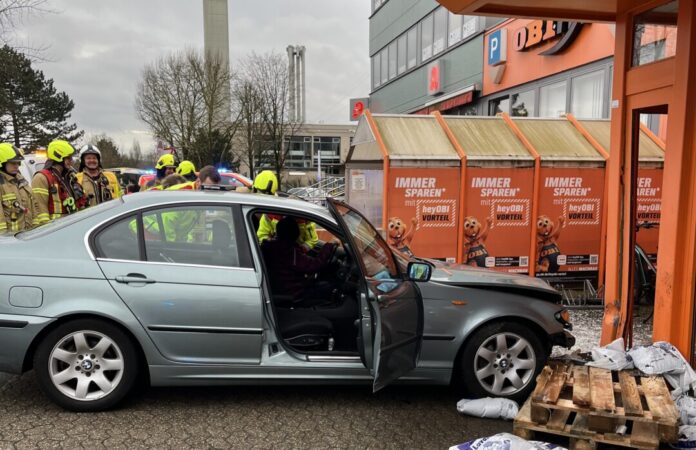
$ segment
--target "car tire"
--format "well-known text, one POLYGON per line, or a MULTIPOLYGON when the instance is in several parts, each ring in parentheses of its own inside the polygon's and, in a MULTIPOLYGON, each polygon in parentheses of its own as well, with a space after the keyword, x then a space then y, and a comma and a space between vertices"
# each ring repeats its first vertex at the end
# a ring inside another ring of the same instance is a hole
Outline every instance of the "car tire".
POLYGON ((528 327, 514 322, 496 322, 481 327, 468 339, 460 361, 460 377, 467 392, 476 397, 498 397, 511 399, 520 403, 526 400, 535 386, 535 379, 546 363, 548 356, 548 350, 538 335, 528 327))
POLYGON ((38 382, 41 388, 52 401, 67 410, 79 412, 90 412, 106 410, 114 407, 132 390, 138 375, 138 356, 132 340, 118 327, 108 322, 97 319, 81 319, 64 323, 47 334, 38 345, 33 362, 38 382))

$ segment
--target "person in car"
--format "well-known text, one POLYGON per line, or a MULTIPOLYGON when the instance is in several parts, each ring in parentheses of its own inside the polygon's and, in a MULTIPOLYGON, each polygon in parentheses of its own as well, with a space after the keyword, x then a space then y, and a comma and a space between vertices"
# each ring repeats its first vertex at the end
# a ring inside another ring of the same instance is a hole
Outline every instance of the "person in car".
POLYGON ((266 240, 260 245, 266 263, 273 293, 290 296, 304 306, 311 306, 325 302, 330 299, 331 291, 331 286, 319 284, 309 284, 307 276, 318 273, 327 265, 335 249, 335 244, 331 243, 325 244, 318 253, 316 257, 307 255, 297 241, 300 235, 300 227, 293 217, 284 217, 278 221, 276 228, 276 239, 266 240))
MULTIPOLYGON (((306 253, 315 248, 319 240, 315 223, 298 218, 298 223, 300 231, 298 242, 306 253)), ((275 195, 278 188, 278 181, 276 176, 271 170, 264 170, 254 179, 253 188, 253 192, 275 195)), ((278 223, 282 216, 270 214, 263 214, 260 219, 257 233, 257 237, 260 243, 275 237, 277 232, 276 229, 278 223)))

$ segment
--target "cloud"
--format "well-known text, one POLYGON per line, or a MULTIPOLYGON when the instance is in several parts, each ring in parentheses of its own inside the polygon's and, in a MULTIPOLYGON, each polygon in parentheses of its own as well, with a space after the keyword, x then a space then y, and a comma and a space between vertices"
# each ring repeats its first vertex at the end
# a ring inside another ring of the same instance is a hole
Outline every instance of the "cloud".
MULTIPOLYGON (((37 66, 74 100, 73 120, 90 135, 105 133, 113 137, 122 148, 130 148, 133 140, 138 139, 145 151, 154 144, 145 124, 138 120, 134 107, 135 92, 142 68, 162 56, 183 48, 203 48, 203 17, 201 0, 121 0, 114 2, 87 0, 50 0, 49 7, 55 12, 31 18, 24 23, 17 33, 18 40, 47 48, 37 66)), ((347 122, 348 98, 369 94, 368 23, 369 3, 352 0, 266 0, 262 2, 247 0, 229 1, 229 9, 231 65, 252 51, 261 53, 273 50, 284 53, 287 45, 297 44, 306 46, 307 117, 309 122, 343 123, 347 122)))

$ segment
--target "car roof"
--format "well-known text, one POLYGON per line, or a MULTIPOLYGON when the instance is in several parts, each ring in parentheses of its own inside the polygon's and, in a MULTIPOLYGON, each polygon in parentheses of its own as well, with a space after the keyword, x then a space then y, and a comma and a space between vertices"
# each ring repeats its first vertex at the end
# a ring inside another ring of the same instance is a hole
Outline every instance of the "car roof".
POLYGON ((291 198, 250 193, 237 193, 233 191, 201 191, 189 190, 167 191, 153 190, 122 196, 123 202, 132 207, 155 206, 160 203, 193 202, 217 202, 221 201, 261 207, 276 207, 313 213, 335 221, 327 208, 310 202, 291 198))

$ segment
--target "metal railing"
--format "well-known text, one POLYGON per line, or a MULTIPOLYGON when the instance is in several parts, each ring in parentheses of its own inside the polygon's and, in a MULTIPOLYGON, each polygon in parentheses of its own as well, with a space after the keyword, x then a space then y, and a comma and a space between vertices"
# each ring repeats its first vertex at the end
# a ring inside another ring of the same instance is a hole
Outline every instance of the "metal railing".
POLYGON ((305 200, 319 205, 326 206, 326 198, 332 198, 342 200, 345 198, 345 177, 328 177, 307 187, 295 188, 288 191, 289 193, 305 200))

